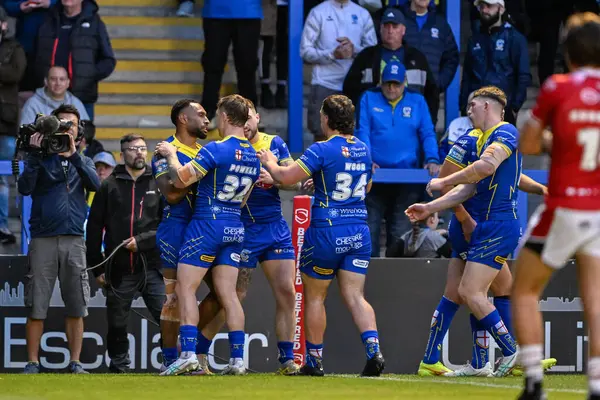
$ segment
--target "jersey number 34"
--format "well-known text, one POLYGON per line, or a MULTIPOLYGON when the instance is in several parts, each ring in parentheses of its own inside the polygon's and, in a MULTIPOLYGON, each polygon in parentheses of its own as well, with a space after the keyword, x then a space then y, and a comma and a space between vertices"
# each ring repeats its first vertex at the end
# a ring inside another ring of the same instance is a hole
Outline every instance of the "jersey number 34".
POLYGON ((353 182, 353 178, 351 174, 345 172, 341 172, 336 174, 336 189, 332 193, 332 198, 337 201, 343 201, 347 200, 351 197, 357 197, 364 200, 366 194, 367 178, 367 174, 365 173, 361 174, 356 185, 353 190, 351 187, 353 182))

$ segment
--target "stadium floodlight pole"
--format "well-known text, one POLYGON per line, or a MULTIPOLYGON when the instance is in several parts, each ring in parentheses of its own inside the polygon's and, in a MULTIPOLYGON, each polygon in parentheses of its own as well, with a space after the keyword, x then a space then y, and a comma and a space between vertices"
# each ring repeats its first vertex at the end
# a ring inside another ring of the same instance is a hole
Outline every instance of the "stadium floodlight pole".
MULTIPOLYGON (((445 118, 444 122, 447 129, 451 121, 460 116, 459 115, 459 92, 460 88, 459 77, 460 73, 458 68, 450 84, 446 90, 445 97, 445 118)), ((461 0, 447 0, 446 5, 446 18, 456 39, 459 51, 460 53, 461 21, 461 0)))
POLYGON ((288 142, 289 148, 292 153, 299 153, 303 151, 303 64, 300 54, 300 44, 303 27, 304 9, 303 0, 289 0, 288 12, 289 20, 289 62, 288 85, 288 142))

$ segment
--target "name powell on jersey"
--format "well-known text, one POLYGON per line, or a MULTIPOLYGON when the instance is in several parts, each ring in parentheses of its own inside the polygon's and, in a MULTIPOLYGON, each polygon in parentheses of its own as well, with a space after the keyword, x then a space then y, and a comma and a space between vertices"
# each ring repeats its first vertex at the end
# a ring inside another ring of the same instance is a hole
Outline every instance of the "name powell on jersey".
MULTIPOLYGON (((258 175, 256 167, 252 167, 235 164, 231 164, 229 171, 247 175, 258 175)), ((239 150, 236 150, 236 156, 238 151, 239 150)))

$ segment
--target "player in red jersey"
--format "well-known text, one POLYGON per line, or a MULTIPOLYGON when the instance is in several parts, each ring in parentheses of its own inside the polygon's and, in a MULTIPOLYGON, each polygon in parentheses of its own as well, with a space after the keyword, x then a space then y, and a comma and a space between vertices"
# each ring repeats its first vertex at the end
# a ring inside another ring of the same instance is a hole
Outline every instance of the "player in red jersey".
POLYGON ((563 267, 569 259, 575 258, 584 310, 589 330, 589 348, 588 375, 590 400, 600 399, 600 288, 600 16, 591 13, 575 14, 568 20, 565 44, 567 62, 571 73, 563 75, 555 75, 548 79, 542 88, 531 117, 522 128, 519 147, 523 154, 551 153, 551 163, 547 197, 531 220, 518 258, 512 296, 515 327, 520 348, 521 363, 525 369, 525 389, 519 399, 546 399, 541 383, 543 375, 541 363, 543 356, 542 318, 538 306, 540 295, 554 271, 563 267), (551 137, 545 134, 546 127, 552 131, 551 137))

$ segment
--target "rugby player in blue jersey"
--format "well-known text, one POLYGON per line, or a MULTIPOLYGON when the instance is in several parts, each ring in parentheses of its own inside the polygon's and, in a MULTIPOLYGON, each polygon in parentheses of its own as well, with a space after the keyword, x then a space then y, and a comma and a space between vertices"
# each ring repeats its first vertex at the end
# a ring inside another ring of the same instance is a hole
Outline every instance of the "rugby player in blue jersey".
MULTIPOLYGON (((489 348, 490 342, 488 334, 473 314, 470 315, 473 345, 472 361, 453 372, 440 361, 441 346, 455 313, 463 302, 458 292, 460 282, 467 258, 470 237, 477 224, 469 212, 475 207, 476 198, 471 198, 455 208, 449 227, 449 237, 452 247, 452 254, 448 268, 446 286, 441 300, 433 314, 426 351, 417 373, 422 376, 442 375, 447 376, 492 376, 493 369, 489 362, 489 348)), ((478 160, 477 142, 481 139, 482 131, 474 129, 458 138, 448 153, 440 171, 440 179, 461 170, 478 160)), ((512 335, 509 295, 512 283, 512 276, 507 264, 504 265, 489 288, 494 294, 494 304, 512 335)), ((528 193, 544 195, 547 188, 523 174, 519 182, 519 189, 528 193)), ((555 359, 544 360, 546 369, 557 363, 555 359)), ((522 370, 515 369, 512 374, 522 374, 522 370)), ((448 192, 450 188, 443 188, 442 193, 448 192)))
MULTIPOLYGON (((207 271, 211 270, 213 286, 220 305, 224 309, 229 330, 230 361, 223 373, 228 374, 242 374, 246 372, 243 357, 245 337, 244 328, 244 313, 236 292, 239 262, 244 238, 244 227, 240 219, 241 211, 260 173, 260 163, 254 150, 244 135, 244 127, 248 119, 249 110, 245 99, 237 94, 221 98, 217 107, 218 128, 223 140, 209 143, 200 150, 194 160, 182 166, 169 164, 170 181, 178 188, 184 188, 198 182, 193 218, 186 229, 178 260, 176 291, 180 313, 180 328, 181 356, 160 375, 176 375, 199 369, 199 363, 195 353, 198 334, 199 311, 197 307, 196 292, 207 271)), ((156 149, 162 156, 172 152, 171 144, 162 141, 156 149)))
POLYGON ((513 125, 503 122, 503 111, 506 104, 506 97, 502 91, 495 87, 485 87, 475 91, 467 112, 475 128, 482 131, 481 137, 477 142, 477 154, 479 159, 465 168, 446 177, 432 179, 428 185, 429 192, 459 185, 443 196, 427 204, 414 204, 405 211, 412 221, 422 220, 434 212, 457 206, 476 193, 471 214, 477 224, 470 239, 466 265, 458 289, 459 296, 463 298, 481 326, 491 334, 503 353, 494 375, 500 377, 508 375, 515 366, 517 358, 516 342, 496 308, 487 298, 488 289, 504 265, 506 260, 517 246, 520 235, 520 225, 517 214, 518 183, 521 176, 522 157, 517 148, 518 132, 513 125))
MULTIPOLYGON (((163 356, 162 372, 178 358, 177 341, 179 326, 179 314, 175 296, 176 270, 179 252, 182 243, 185 230, 192 217, 195 198, 196 185, 181 189, 175 187, 170 183, 167 157, 155 156, 152 163, 154 176, 160 191, 167 203, 156 236, 157 246, 160 252, 163 268, 162 272, 166 288, 167 298, 161 314, 161 341, 163 356)), ((176 148, 175 157, 182 166, 195 158, 201 146, 197 143, 197 139, 206 139, 209 121, 203 107, 197 101, 189 99, 183 99, 176 102, 171 109, 171 121, 176 126, 175 134, 166 140, 176 148)))
POLYGON ((326 324, 326 315, 324 303, 331 280, 337 276, 341 294, 350 311, 359 330, 366 350, 367 362, 362 372, 363 376, 379 376, 384 368, 384 360, 380 350, 374 310, 364 297, 364 285, 371 254, 370 232, 367 223, 367 213, 364 200, 371 186, 372 164, 369 150, 364 143, 353 136, 355 108, 349 98, 342 95, 333 95, 326 98, 323 102, 320 114, 322 132, 329 139, 311 145, 295 163, 287 166, 281 166, 277 157, 269 150, 258 151, 261 161, 276 182, 285 185, 295 184, 309 177, 313 178, 315 193, 310 226, 306 234, 301 256, 301 268, 305 299, 305 319, 307 356, 306 363, 301 370, 302 375, 324 376, 322 361, 324 332, 326 324))

